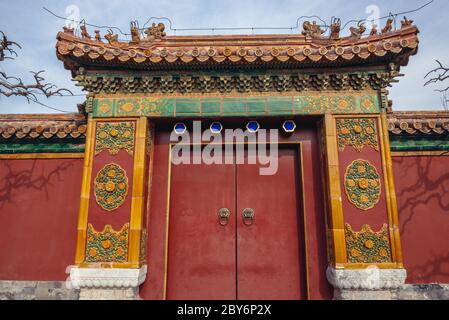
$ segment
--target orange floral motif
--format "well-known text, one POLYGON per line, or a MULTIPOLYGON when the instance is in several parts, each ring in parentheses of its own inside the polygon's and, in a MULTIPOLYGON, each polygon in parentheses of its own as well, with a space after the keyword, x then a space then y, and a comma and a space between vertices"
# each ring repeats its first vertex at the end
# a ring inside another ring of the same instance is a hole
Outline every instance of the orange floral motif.
POLYGON ((93 248, 91 248, 88 253, 88 254, 90 257, 94 257, 97 256, 97 250, 93 248))
POLYGON ((347 101, 343 100, 339 100, 337 103, 337 107, 340 109, 346 109, 349 105, 349 103, 347 101))
POLYGON ((361 101, 361 107, 366 110, 371 110, 375 105, 374 99, 372 97, 368 96, 364 97, 363 97, 361 101))
POLYGON ((368 180, 364 178, 363 178, 359 180, 359 187, 362 189, 367 189, 369 186, 368 180))
POLYGON ((364 245, 367 249, 371 249, 373 248, 375 244, 374 241, 371 240, 367 240, 364 244, 364 245))
POLYGON ((110 248, 112 244, 110 240, 108 239, 109 240, 104 240, 102 241, 102 245, 104 249, 108 249, 110 248))

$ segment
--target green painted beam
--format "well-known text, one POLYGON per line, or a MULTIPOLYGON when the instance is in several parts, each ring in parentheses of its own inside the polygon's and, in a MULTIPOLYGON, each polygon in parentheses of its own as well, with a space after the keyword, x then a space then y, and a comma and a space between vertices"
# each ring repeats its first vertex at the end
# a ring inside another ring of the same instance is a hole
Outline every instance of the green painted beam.
POLYGON ((174 118, 185 117, 233 117, 237 116, 250 117, 293 115, 320 115, 328 113, 337 114, 380 114, 380 102, 377 94, 366 94, 325 95, 277 96, 270 96, 228 97, 224 96, 212 97, 208 96, 200 97, 125 97, 96 98, 93 102, 93 116, 97 118, 114 117, 130 117, 141 116, 174 118))
POLYGON ((20 142, 20 143, 15 142, 9 143, 0 143, 0 154, 13 154, 36 153, 84 153, 85 145, 84 140, 74 142, 43 142, 33 141, 33 143, 20 142))
POLYGON ((391 150, 396 152, 419 151, 449 151, 449 135, 443 136, 417 137, 405 137, 390 135, 390 140, 391 150))

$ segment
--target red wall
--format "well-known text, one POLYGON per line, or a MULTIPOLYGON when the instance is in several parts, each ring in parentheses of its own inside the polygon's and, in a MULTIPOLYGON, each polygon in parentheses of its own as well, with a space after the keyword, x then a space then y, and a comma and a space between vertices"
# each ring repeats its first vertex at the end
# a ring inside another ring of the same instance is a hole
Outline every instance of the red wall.
POLYGON ((394 157, 393 161, 396 191, 398 200, 398 207, 402 246, 405 266, 408 273, 407 283, 449 283, 449 156, 433 157, 394 157))
POLYGON ((65 273, 66 267, 73 264, 76 245, 76 233, 83 164, 83 159, 28 159, 26 160, 0 160, 0 280, 19 280, 62 281, 68 277, 65 273))

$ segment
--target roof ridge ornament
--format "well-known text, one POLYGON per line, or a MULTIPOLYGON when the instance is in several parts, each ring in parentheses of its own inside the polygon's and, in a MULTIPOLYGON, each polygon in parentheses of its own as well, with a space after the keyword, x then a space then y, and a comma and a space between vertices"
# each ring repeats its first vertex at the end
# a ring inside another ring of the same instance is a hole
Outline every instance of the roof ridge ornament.
POLYGON ((386 23, 385 27, 382 30, 382 34, 388 33, 392 31, 393 29, 393 24, 394 20, 393 18, 389 18, 386 23))
POLYGON ((63 32, 74 36, 75 35, 74 30, 75 29, 70 27, 64 26, 63 28, 63 32))
POLYGON ((313 65, 320 61, 335 66, 346 65, 355 59, 361 59, 360 63, 376 59, 384 59, 387 63, 393 61, 406 66, 409 56, 417 53, 419 31, 412 21, 404 18, 401 29, 393 30, 394 19, 390 18, 382 32, 378 32, 377 26, 373 26, 372 32, 366 31, 367 25, 365 21, 360 21, 350 29, 351 35, 341 36, 342 27, 340 18, 333 18, 328 32, 315 21, 304 21, 302 34, 289 35, 286 43, 284 35, 274 35, 270 37, 259 35, 243 35, 240 42, 236 42, 237 35, 209 36, 190 36, 170 37, 166 35, 164 23, 154 23, 148 28, 139 28, 137 22, 130 22, 131 39, 119 41, 119 37, 111 28, 103 38, 97 29, 91 38, 83 24, 84 34, 75 35, 72 29, 64 28, 64 32, 58 34, 57 52, 60 59, 67 62, 66 67, 72 69, 94 63, 103 67, 107 65, 140 65, 144 69, 149 69, 159 65, 168 68, 195 63, 207 66, 214 64, 220 64, 226 67, 228 62, 233 64, 244 63, 260 67, 260 62, 269 66, 282 63, 291 67, 293 63, 299 67, 313 65), (65 60, 69 56, 76 60, 72 61, 65 60), (170 46, 165 42, 170 39, 170 46))
POLYGON ((131 22, 130 23, 130 27, 131 37, 132 39, 130 43, 131 45, 135 45, 139 44, 141 40, 140 35, 140 30, 137 21, 133 21, 131 22))
POLYGON ((154 22, 151 27, 147 28, 144 32, 146 36, 143 41, 148 41, 152 42, 156 40, 160 40, 166 36, 165 29, 165 25, 162 23, 158 23, 157 26, 154 22))
POLYGON ((100 30, 96 30, 94 31, 95 33, 95 40, 99 42, 102 42, 101 37, 100 30))
POLYGON ((401 21, 401 29, 404 28, 409 27, 413 25, 414 21, 412 20, 407 19, 406 15, 405 17, 404 15, 404 20, 401 21))
POLYGON ((314 20, 312 23, 309 21, 305 21, 303 24, 303 29, 302 34, 307 37, 316 38, 321 38, 325 32, 324 28, 323 30, 314 20))
POLYGON ((378 28, 377 24, 373 24, 372 27, 371 31, 370 32, 370 36, 374 36, 378 35, 378 28))
POLYGON ((87 30, 86 24, 82 24, 84 25, 80 25, 81 34, 82 40, 91 40, 91 37, 87 30))
POLYGON ((109 33, 105 35, 105 39, 107 40, 110 45, 114 46, 119 44, 118 39, 118 34, 114 34, 114 33, 111 28, 110 30, 109 28, 108 32, 109 33))
POLYGON ((339 18, 333 17, 331 23, 330 29, 331 29, 330 39, 333 40, 337 40, 340 38, 341 26, 341 19, 339 18))
POLYGON ((365 23, 363 21, 359 21, 357 25, 357 27, 350 27, 350 31, 351 33, 350 37, 360 39, 363 35, 365 33, 366 29, 365 23))

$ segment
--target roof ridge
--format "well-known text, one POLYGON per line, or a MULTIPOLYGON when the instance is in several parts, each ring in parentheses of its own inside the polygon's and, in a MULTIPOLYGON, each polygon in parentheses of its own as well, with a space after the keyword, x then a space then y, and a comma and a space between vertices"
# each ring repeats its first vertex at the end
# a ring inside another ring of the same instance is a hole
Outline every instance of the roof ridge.
POLYGON ((59 59, 64 61, 67 68, 73 71, 82 66, 90 66, 107 65, 127 67, 132 65, 144 68, 157 66, 204 65, 220 65, 245 64, 259 67, 265 64, 307 65, 321 63, 332 65, 382 59, 390 61, 396 60, 399 65, 407 65, 409 55, 416 54, 419 41, 417 36, 419 32, 417 26, 411 25, 394 31, 371 35, 367 37, 357 36, 339 38, 298 35, 231 35, 209 36, 162 36, 151 40, 135 38, 130 42, 119 42, 117 36, 111 33, 105 36, 108 42, 104 42, 98 32, 94 40, 87 33, 83 32, 82 37, 77 37, 71 28, 58 33, 56 46, 59 59))

